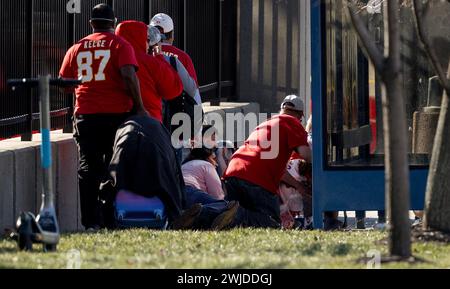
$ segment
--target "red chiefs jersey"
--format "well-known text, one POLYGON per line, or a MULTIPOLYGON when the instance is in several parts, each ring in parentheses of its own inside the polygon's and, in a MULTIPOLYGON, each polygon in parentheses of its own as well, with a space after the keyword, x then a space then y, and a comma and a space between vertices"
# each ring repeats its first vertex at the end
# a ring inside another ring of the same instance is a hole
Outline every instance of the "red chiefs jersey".
POLYGON ((233 156, 225 173, 224 178, 235 177, 242 179, 259 186, 277 195, 278 187, 292 152, 299 146, 307 146, 307 134, 298 119, 288 115, 278 115, 261 124, 255 130, 249 137, 244 144, 233 156))
POLYGON ((168 56, 176 56, 186 69, 190 76, 196 81, 196 82, 198 86, 198 82, 196 72, 192 61, 189 55, 185 52, 172 45, 166 44, 163 43, 161 46, 163 54, 167 55, 168 56))
POLYGON ((113 33, 107 32, 100 33, 94 33, 84 38, 70 48, 67 52, 60 70, 60 76, 64 78, 69 78, 82 79, 82 84, 77 87, 75 91, 76 97, 75 114, 125 113, 131 110, 133 106, 132 98, 126 87, 119 69, 126 65, 132 65, 138 68, 138 64, 135 55, 134 49, 127 41, 113 33))

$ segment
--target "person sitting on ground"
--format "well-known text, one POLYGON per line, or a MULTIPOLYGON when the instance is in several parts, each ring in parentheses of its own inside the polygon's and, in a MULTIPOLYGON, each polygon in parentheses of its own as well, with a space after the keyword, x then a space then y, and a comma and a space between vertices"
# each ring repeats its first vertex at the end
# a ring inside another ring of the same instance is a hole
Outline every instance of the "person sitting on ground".
POLYGON ((311 151, 307 141, 307 134, 301 123, 304 107, 303 101, 297 96, 292 95, 285 98, 281 106, 280 114, 259 125, 239 150, 234 154, 226 172, 224 176, 228 201, 238 201, 239 205, 223 213, 214 220, 212 228, 218 230, 235 227, 280 228, 280 202, 277 193, 279 184, 286 168, 287 163, 293 151, 298 152, 306 161, 311 162, 311 151))
POLYGON ((225 195, 222 189, 222 184, 216 169, 217 163, 214 157, 214 151, 218 146, 216 139, 216 129, 210 125, 204 125, 202 131, 202 135, 193 140, 191 152, 184 162, 182 169, 184 178, 186 185, 185 193, 186 197, 186 203, 189 209, 184 211, 181 217, 174 222, 173 228, 179 230, 193 229, 200 230, 206 230, 211 229, 212 223, 219 215, 229 210, 233 210, 237 206, 237 202, 229 202, 224 200, 225 195))
MULTIPOLYGON (((219 176, 216 171, 217 163, 215 159, 215 152, 214 154, 215 147, 210 147, 206 144, 200 148, 194 147, 182 165, 182 170, 183 176, 186 186, 186 194, 188 195, 193 190, 199 190, 205 192, 216 199, 223 200, 225 196, 222 188, 222 184, 219 176)), ((216 131, 210 124, 203 127, 203 135, 204 137, 206 132, 211 130, 216 131)), ((211 138, 214 142, 216 133, 212 132, 211 138)))
POLYGON ((216 217, 237 205, 234 202, 230 203, 224 200, 225 195, 222 189, 222 184, 216 169, 217 164, 215 160, 214 150, 204 146, 200 148, 193 148, 184 162, 182 169, 183 177, 186 185, 185 189, 186 205, 189 209, 185 211, 174 223, 173 228, 177 230, 195 229, 198 230, 207 230, 211 228, 212 223, 216 217))

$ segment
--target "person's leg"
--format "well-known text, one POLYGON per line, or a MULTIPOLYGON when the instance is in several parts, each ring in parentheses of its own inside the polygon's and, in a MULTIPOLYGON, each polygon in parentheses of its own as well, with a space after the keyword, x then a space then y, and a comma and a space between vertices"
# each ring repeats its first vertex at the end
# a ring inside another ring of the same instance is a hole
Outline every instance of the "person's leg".
POLYGON ((90 228, 94 228, 100 225, 98 196, 99 192, 100 179, 104 171, 104 167, 101 142, 100 144, 99 139, 101 136, 100 127, 97 120, 93 118, 83 119, 85 118, 75 118, 75 139, 78 147, 79 157, 79 161, 78 176, 80 196, 81 214, 81 220, 82 224, 86 229, 90 228))
POLYGON ((384 210, 379 210, 378 213, 378 221, 376 222, 381 223, 386 223, 386 215, 384 210))
POLYGON ((186 207, 188 208, 197 203, 199 203, 203 205, 217 203, 224 203, 226 204, 227 202, 223 200, 219 200, 213 197, 205 192, 202 191, 190 186, 186 186, 185 189, 186 203, 186 207))
MULTIPOLYGON (((118 129, 125 121, 131 114, 125 113, 127 114, 118 114, 104 115, 100 117, 99 123, 102 128, 101 137, 98 141, 101 148, 100 155, 104 156, 103 157, 102 164, 102 171, 100 174, 100 183, 108 179, 109 167, 113 153, 115 138, 118 129)), ((114 199, 111 199, 110 196, 99 196, 100 202, 99 201, 100 213, 101 218, 100 225, 102 227, 112 227, 115 222, 114 217, 113 211, 114 203, 114 199)))
POLYGON ((365 229, 365 224, 366 212, 364 211, 356 211, 355 213, 356 223, 357 229, 365 229))
POLYGON ((186 204, 186 210, 178 220, 174 224, 174 229, 209 229, 215 218, 228 209, 228 202, 223 200, 219 200, 202 191, 187 185, 185 188, 186 204))
POLYGON ((324 230, 326 231, 330 231, 342 229, 344 224, 343 223, 342 221, 338 220, 339 211, 328 211, 326 212, 324 212, 324 230))
MULTIPOLYGON (((237 178, 230 178, 226 180, 227 194, 228 192, 227 199, 230 201, 239 201, 239 206, 230 227, 243 227, 266 228, 280 228, 280 203, 278 197, 258 186, 237 178)), ((220 223, 219 219, 216 223, 220 223)))

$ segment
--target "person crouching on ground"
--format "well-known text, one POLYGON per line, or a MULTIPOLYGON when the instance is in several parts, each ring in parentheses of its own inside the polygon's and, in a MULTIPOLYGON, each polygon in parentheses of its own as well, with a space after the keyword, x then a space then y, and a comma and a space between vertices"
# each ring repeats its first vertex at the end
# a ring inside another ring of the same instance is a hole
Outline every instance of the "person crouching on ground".
POLYGON ((233 210, 229 210, 218 216, 212 224, 212 228, 218 230, 235 227, 276 228, 280 228, 280 202, 277 193, 279 184, 286 168, 287 163, 293 151, 298 152, 306 161, 311 162, 311 150, 307 142, 307 134, 301 123, 303 116, 304 106, 303 102, 298 96, 290 95, 282 102, 280 114, 259 125, 246 141, 233 156, 224 177, 228 201, 239 201, 239 206, 233 210))

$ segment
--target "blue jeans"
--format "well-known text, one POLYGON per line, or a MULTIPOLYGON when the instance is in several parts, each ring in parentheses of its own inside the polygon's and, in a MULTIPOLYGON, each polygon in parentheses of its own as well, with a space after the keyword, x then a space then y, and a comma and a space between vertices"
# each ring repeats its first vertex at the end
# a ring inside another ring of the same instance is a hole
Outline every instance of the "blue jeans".
POLYGON ((200 190, 190 186, 185 186, 186 208, 189 208, 196 204, 202 204, 203 206, 199 216, 196 220, 193 227, 195 229, 208 229, 211 227, 212 223, 216 217, 227 210, 228 202, 223 200, 219 200, 200 190))

